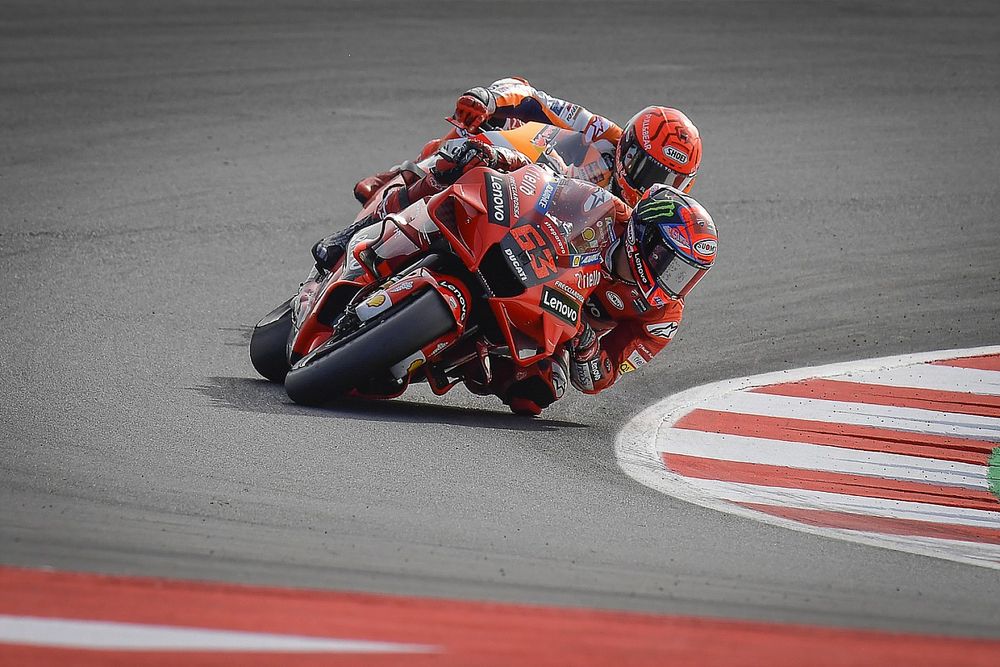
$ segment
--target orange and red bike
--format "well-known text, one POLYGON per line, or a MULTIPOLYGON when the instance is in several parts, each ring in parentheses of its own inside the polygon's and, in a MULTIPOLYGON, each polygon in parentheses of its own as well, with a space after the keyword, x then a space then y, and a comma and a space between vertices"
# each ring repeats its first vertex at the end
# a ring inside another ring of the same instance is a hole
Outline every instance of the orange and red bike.
MULTIPOLYGON (((313 270, 294 296, 271 312, 254 328, 249 351, 254 368, 267 379, 284 383, 288 395, 299 404, 319 404, 346 394, 383 398, 399 396, 411 382, 426 382, 439 396, 463 380, 470 386, 489 387, 494 364, 523 369, 560 353, 581 328, 581 308, 601 279, 601 262, 614 240, 614 204, 608 191, 584 181, 562 178, 546 167, 532 164, 506 175, 483 167, 473 168, 445 190, 359 231, 331 271, 313 270)), ((537 160, 552 151, 540 145, 535 152, 491 132, 496 141, 505 141, 537 160)), ((519 131, 529 142, 540 129, 519 131)), ((374 200, 358 216, 370 215, 374 200)))

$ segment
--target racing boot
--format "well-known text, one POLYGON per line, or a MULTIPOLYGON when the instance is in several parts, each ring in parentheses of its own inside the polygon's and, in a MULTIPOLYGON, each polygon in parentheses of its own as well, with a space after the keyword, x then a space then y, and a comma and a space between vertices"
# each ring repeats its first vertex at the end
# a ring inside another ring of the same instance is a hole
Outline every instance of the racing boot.
POLYGON ((334 267, 339 259, 346 251, 347 246, 355 233, 392 213, 398 213, 415 201, 435 194, 444 188, 435 181, 432 175, 424 171, 411 162, 406 162, 393 168, 393 173, 386 180, 393 178, 396 174, 401 174, 405 184, 384 191, 382 201, 374 212, 349 226, 343 230, 318 241, 311 249, 318 269, 328 271, 334 267))
POLYGON ((354 234, 373 223, 370 217, 365 217, 342 230, 322 239, 312 246, 311 252, 317 269, 324 272, 330 271, 345 252, 347 246, 354 234))
POLYGON ((508 386, 503 397, 504 401, 516 415, 537 416, 546 408, 564 395, 567 384, 567 372, 561 358, 553 357, 539 362, 533 366, 519 371, 515 376, 515 381, 508 386), (522 375, 526 375, 522 380, 517 378, 522 375))

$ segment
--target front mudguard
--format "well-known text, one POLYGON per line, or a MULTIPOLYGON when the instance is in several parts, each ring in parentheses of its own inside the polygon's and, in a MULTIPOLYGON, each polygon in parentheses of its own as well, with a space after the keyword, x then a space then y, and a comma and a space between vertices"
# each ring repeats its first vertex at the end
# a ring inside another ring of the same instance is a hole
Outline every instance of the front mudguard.
POLYGON ((430 290, 436 291, 450 309, 455 319, 457 336, 464 332, 469 316, 471 296, 467 288, 458 280, 445 276, 437 276, 426 268, 420 267, 387 281, 381 288, 369 294, 361 301, 355 305, 355 313, 361 321, 367 321, 419 292, 430 290))
POLYGON ((362 322, 378 316, 396 304, 402 303, 420 292, 436 291, 450 312, 455 323, 452 330, 430 342, 389 369, 393 376, 408 383, 411 377, 428 361, 432 361, 461 338, 467 326, 470 314, 471 295, 467 287, 460 281, 448 276, 440 276, 423 267, 417 267, 394 278, 359 302, 355 304, 355 313, 362 322))

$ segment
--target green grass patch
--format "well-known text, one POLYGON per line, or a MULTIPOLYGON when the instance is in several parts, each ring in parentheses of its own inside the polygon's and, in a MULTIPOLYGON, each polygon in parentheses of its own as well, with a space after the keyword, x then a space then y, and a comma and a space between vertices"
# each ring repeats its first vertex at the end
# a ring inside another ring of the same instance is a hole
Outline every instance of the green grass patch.
POLYGON ((989 458, 988 465, 988 475, 989 487, 992 493, 1000 500, 1000 447, 996 447, 992 452, 989 458))

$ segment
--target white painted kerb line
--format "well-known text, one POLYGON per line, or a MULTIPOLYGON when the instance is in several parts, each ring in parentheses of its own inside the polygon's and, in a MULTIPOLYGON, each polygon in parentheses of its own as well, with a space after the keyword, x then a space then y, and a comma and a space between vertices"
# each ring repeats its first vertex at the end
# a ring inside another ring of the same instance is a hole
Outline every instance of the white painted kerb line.
POLYGON ((133 651, 212 651, 235 652, 318 653, 389 653, 393 654, 438 652, 439 648, 434 646, 263 633, 100 621, 0 615, 0 643, 78 649, 133 651))
POLYGON ((793 417, 799 419, 872 427, 907 432, 1000 442, 1000 419, 996 418, 913 408, 809 398, 792 397, 770 394, 746 392, 734 392, 703 403, 697 406, 706 409, 770 417, 775 416, 793 417))
POLYGON ((807 443, 722 434, 684 429, 666 428, 661 431, 656 446, 657 453, 675 454, 734 462, 762 464, 797 469, 875 476, 913 482, 951 486, 988 491, 987 466, 890 453, 866 451, 807 443))
MULTIPOLYGON (((676 421, 695 408, 880 427, 888 429, 997 442, 1000 438, 1000 419, 919 409, 746 393, 751 388, 815 378, 825 378, 943 390, 967 390, 996 396, 1000 372, 935 366, 916 366, 939 360, 1000 354, 1000 345, 976 348, 948 350, 825 365, 730 379, 690 389, 665 398, 637 415, 619 432, 615 445, 618 464, 626 474, 652 489, 701 506, 766 523, 818 535, 1000 569, 999 545, 816 526, 743 507, 733 502, 761 502, 757 492, 776 495, 768 499, 787 506, 846 511, 866 510, 868 515, 987 527, 996 526, 997 513, 965 510, 958 522, 953 508, 917 503, 839 497, 809 492, 699 479, 678 474, 664 467, 660 452, 672 453, 675 446, 689 455, 718 454, 720 459, 770 464, 776 447, 785 447, 793 460, 782 464, 807 465, 798 455, 819 456, 808 468, 825 470, 837 463, 839 472, 872 474, 875 467, 904 462, 895 455, 857 451, 864 457, 852 462, 845 461, 847 451, 837 452, 806 443, 771 442, 767 440, 715 434, 720 440, 718 449, 706 450, 702 434, 671 428, 676 421)), ((985 467, 933 462, 929 458, 902 475, 897 468, 894 478, 982 489, 985 467), (925 480, 913 479, 918 475, 927 475, 925 480)))

